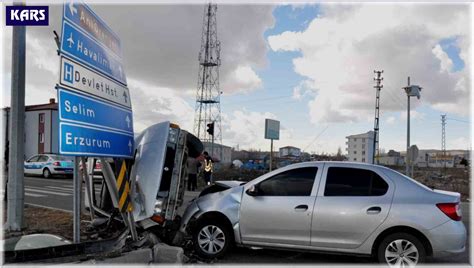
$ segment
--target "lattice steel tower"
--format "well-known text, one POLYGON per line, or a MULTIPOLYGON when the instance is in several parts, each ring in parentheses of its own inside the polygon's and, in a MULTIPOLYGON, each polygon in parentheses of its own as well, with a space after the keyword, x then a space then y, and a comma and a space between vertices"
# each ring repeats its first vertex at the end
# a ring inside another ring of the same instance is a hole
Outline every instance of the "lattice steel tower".
MULTIPOLYGON (((201 47, 198 58, 199 62, 199 72, 196 99, 194 130, 195 135, 204 142, 213 142, 222 144, 222 134, 221 119, 220 98, 221 92, 219 86, 220 47, 220 43, 217 37, 217 26, 216 17, 217 5, 209 3, 204 10, 203 24, 201 42, 201 47), (207 132, 207 124, 214 123, 214 138, 207 132)), ((222 151, 220 146, 216 146, 209 152, 213 157, 217 156, 222 160, 222 151)))
POLYGON ((374 132, 373 153, 373 164, 378 164, 379 156, 379 122, 380 100, 380 92, 383 87, 384 86, 380 83, 384 80, 381 76, 382 72, 383 74, 383 69, 382 71, 375 71, 373 72, 377 75, 376 76, 373 80, 377 83, 374 87, 376 90, 376 96, 375 111, 374 132))

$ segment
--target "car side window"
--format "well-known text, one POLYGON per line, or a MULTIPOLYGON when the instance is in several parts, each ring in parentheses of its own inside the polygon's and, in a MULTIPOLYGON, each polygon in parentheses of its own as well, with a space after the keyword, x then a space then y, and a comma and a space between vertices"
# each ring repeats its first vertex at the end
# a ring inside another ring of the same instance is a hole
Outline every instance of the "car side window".
POLYGON ((317 171, 317 167, 306 167, 302 168, 294 169, 282 172, 267 179, 261 182, 258 186, 259 196, 309 196, 311 193, 315 179, 317 171))
POLYGON ((339 167, 330 167, 328 169, 325 189, 324 194, 326 196, 382 196, 388 191, 388 185, 379 175, 372 171, 363 169, 339 167))
POLYGON ((41 157, 40 155, 38 162, 47 162, 48 160, 48 156, 46 156, 42 155, 41 157))
POLYGON ((37 162, 39 157, 37 154, 36 156, 34 156, 27 160, 27 162, 37 162))

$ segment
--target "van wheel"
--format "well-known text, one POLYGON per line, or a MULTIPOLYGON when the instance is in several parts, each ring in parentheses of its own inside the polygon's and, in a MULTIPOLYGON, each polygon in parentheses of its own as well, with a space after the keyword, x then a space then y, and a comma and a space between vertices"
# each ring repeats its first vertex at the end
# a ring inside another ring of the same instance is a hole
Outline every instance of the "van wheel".
POLYGON ((396 233, 387 236, 383 239, 378 248, 377 255, 379 263, 384 263, 390 266, 403 267, 407 266, 412 267, 420 263, 424 263, 426 256, 426 250, 420 240, 414 236, 410 234, 406 233, 396 233))
POLYGON ((195 230, 193 237, 193 244, 197 254, 202 257, 206 259, 211 259, 220 257, 224 255, 231 245, 232 241, 232 236, 231 232, 227 226, 221 222, 204 220, 199 222, 194 230, 195 230))
POLYGON ((49 169, 47 168, 46 167, 43 171, 43 177, 45 178, 49 178, 51 177, 51 173, 49 169))

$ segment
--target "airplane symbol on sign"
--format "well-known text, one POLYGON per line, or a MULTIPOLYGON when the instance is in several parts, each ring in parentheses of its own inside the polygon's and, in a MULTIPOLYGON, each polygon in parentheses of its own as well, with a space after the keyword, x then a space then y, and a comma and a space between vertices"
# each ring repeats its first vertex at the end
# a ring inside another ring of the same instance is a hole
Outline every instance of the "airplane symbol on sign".
POLYGON ((74 43, 72 36, 72 34, 71 32, 69 39, 68 37, 67 42, 69 42, 69 48, 72 48, 72 46, 74 43))

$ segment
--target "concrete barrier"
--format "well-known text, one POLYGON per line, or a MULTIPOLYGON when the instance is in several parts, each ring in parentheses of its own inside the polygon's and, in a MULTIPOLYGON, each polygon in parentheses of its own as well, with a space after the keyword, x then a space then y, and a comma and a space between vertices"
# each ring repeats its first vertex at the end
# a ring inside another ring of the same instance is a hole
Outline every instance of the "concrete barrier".
POLYGON ((101 259, 97 259, 89 260, 84 262, 80 262, 80 264, 150 264, 154 262, 153 250, 149 248, 144 249, 140 249, 128 252, 123 253, 121 256, 112 258, 101 259))
POLYGON ((154 263, 182 264, 184 262, 185 258, 183 249, 180 247, 171 246, 163 243, 158 243, 160 244, 156 244, 153 248, 153 257, 154 263))

